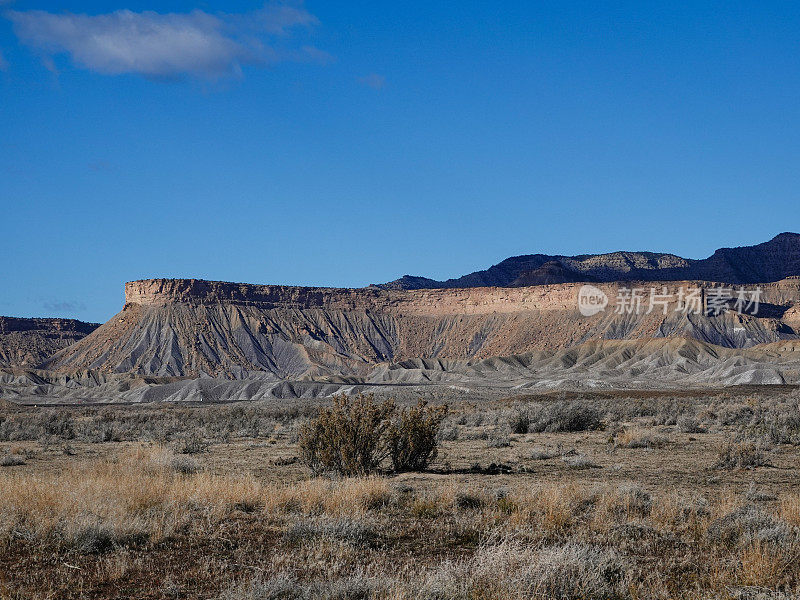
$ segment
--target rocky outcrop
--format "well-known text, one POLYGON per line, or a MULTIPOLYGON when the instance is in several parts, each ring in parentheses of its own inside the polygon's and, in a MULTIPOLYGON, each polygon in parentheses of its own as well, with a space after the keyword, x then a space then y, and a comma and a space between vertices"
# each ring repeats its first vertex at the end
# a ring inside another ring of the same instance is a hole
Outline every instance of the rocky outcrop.
POLYGON ((33 367, 41 363, 58 351, 87 336, 97 328, 100 324, 85 323, 77 320, 56 318, 21 318, 0 316, 0 367, 33 367))
MULTIPOLYGON (((289 380, 364 376, 378 364, 417 360, 478 360, 543 351, 555 352, 595 340, 669 338, 691 338, 724 347, 740 348, 797 338, 796 331, 784 317, 796 318, 796 304, 800 298, 800 278, 762 285, 763 313, 756 315, 728 313, 719 315, 687 314, 676 311, 674 302, 663 310, 630 314, 609 310, 586 318, 578 310, 579 283, 570 283, 513 288, 482 288, 409 290, 309 288, 187 280, 156 279, 127 283, 125 309, 88 337, 59 353, 43 365, 49 368, 69 371, 91 369, 103 372, 169 376, 206 376, 244 378, 262 374, 289 380)), ((677 298, 680 289, 700 289, 705 297, 716 284, 695 281, 658 283, 658 291, 677 298)), ((631 285, 651 286, 650 282, 596 284, 612 302, 631 285)))
POLYGON ((124 309, 102 326, 43 324, 3 334, 27 337, 27 346, 15 340, 13 356, 4 364, 42 368, 34 373, 7 372, 4 385, 25 394, 79 397, 91 389, 91 398, 188 399, 194 395, 231 400, 272 396, 318 395, 383 386, 445 385, 460 389, 494 388, 519 389, 540 385, 562 386, 579 380, 590 386, 616 385, 774 383, 798 381, 800 370, 800 235, 786 233, 758 246, 720 250, 706 260, 690 260, 667 254, 623 252, 572 257, 536 255, 512 258, 490 269, 446 282, 406 277, 397 284, 356 289, 261 285, 186 279, 150 279, 126 283, 124 309), (758 310, 714 312, 712 299, 720 290, 757 282, 761 293, 758 310), (589 315, 579 309, 579 295, 588 281, 608 303, 605 309, 589 315), (643 304, 636 310, 622 310, 619 302, 637 288, 643 304), (696 311, 681 311, 678 299, 691 290, 700 301, 696 311), (648 310, 648 290, 669 300, 648 310))
POLYGON ((711 257, 699 260, 682 258, 676 255, 647 252, 620 252, 592 255, 566 256, 537 254, 511 257, 492 267, 457 278, 441 281, 407 275, 397 280, 377 287, 397 289, 450 288, 535 285, 560 282, 549 279, 554 269, 559 271, 558 277, 563 281, 663 281, 700 280, 738 284, 751 284, 777 281, 792 276, 800 276, 800 233, 781 233, 768 242, 752 246, 719 249, 711 257))
POLYGON ((596 282, 598 280, 592 276, 568 269, 560 261, 550 261, 537 268, 532 270, 524 271, 509 285, 512 287, 522 287, 538 285, 546 285, 562 283, 587 282, 596 282))

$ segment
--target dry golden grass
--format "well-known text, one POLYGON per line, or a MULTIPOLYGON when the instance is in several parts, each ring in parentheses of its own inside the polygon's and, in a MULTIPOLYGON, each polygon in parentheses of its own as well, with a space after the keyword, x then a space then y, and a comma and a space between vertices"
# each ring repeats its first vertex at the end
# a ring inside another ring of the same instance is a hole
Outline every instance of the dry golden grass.
MULTIPOLYGON (((303 568, 316 581, 339 581, 342 586, 378 586, 370 597, 415 598, 426 589, 444 600, 463 598, 649 598, 655 588, 686 598, 695 598, 666 567, 678 557, 691 563, 693 585, 721 595, 733 585, 798 591, 798 495, 784 495, 753 532, 745 518, 732 522, 742 537, 732 549, 709 538, 709 529, 745 508, 741 497, 725 493, 710 503, 672 493, 656 495, 634 485, 543 484, 499 493, 457 485, 452 479, 425 491, 399 491, 390 479, 373 477, 337 480, 311 479, 288 485, 268 485, 246 476, 223 476, 202 472, 184 474, 174 466, 172 454, 158 446, 129 448, 112 460, 101 460, 46 475, 27 473, 4 475, 0 489, 0 530, 6 549, 25 547, 66 552, 65 557, 95 556, 91 578, 106 585, 122 582, 148 568, 144 558, 149 550, 171 543, 192 531, 194 541, 228 530, 245 515, 253 515, 247 527, 273 532, 286 543, 262 547, 258 572, 271 575, 257 584, 270 588, 279 578, 303 568), (423 573, 417 578, 394 574, 399 563, 423 573), (434 566, 449 555, 454 561, 448 566, 434 566), (638 555, 645 551, 650 553, 640 566, 638 555)), ((220 566, 211 558, 193 568, 211 581, 231 581, 220 575, 220 566)), ((251 598, 241 585, 230 582, 228 592, 236 598, 251 598)), ((288 584, 302 591, 305 582, 294 580, 288 584)), ((167 591, 171 582, 159 584, 167 591)))
MULTIPOLYGON (((795 476, 800 451, 790 444, 775 445, 769 455, 771 464, 750 469, 714 469, 717 448, 752 416, 750 403, 718 403, 708 414, 693 412, 711 432, 683 432, 674 422, 674 408, 663 418, 645 406, 649 414, 623 414, 603 431, 560 431, 508 435, 510 446, 487 448, 486 435, 508 427, 508 410, 494 408, 449 416, 455 434, 448 435, 434 472, 346 479, 315 478, 298 462, 293 426, 263 427, 268 436, 235 438, 201 444, 69 441, 69 449, 48 441, 16 441, 0 447, 1 452, 25 457, 25 464, 0 468, 0 599, 221 598, 225 600, 347 598, 468 600, 575 599, 698 600, 746 598, 754 590, 784 598, 800 595, 800 485, 795 476), (588 456, 599 467, 576 471, 561 459, 565 456, 588 456), (668 445, 643 443, 655 436, 668 438, 668 445), (173 454, 188 446, 201 448, 192 455, 173 454), (535 448, 551 449, 534 459, 535 448), (714 429, 711 422, 735 424, 714 429)), ((115 418, 135 429, 137 420, 120 411, 115 418)), ((236 417, 236 428, 246 432, 249 412, 236 417)), ((189 433, 173 430, 179 440, 189 433)))
POLYGON ((632 427, 624 429, 615 436, 615 444, 620 447, 625 448, 659 448, 664 446, 668 443, 668 439, 664 436, 646 429, 638 427, 632 427))
POLYGON ((791 577, 789 572, 792 567, 792 561, 796 561, 798 557, 790 547, 781 547, 771 543, 757 542, 752 545, 741 550, 739 557, 741 563, 740 582, 743 586, 750 586, 769 589, 775 589, 791 583, 791 577))
POLYGON ((800 494, 787 494, 782 497, 779 506, 780 515, 782 519, 794 526, 800 527, 800 494))
POLYGON ((160 447, 130 448, 114 460, 100 461, 45 475, 13 474, 3 477, 0 489, 0 534, 5 541, 11 540, 13 532, 21 532, 40 542, 67 544, 78 541, 91 527, 98 527, 116 540, 134 536, 145 536, 153 544, 173 535, 190 520, 200 515, 210 523, 218 522, 235 510, 250 512, 317 514, 345 517, 353 517, 386 504, 391 496, 389 481, 376 477, 339 480, 312 479, 293 485, 265 485, 248 476, 220 476, 202 472, 186 475, 175 469, 172 453, 160 447))
POLYGON ((264 497, 263 487, 251 478, 226 476, 222 477, 200 473, 188 477, 176 472, 171 461, 172 455, 162 448, 133 448, 112 461, 99 461, 48 475, 11 474, 3 478, 3 484, 0 488, 0 533, 5 541, 16 531, 40 541, 65 544, 79 543, 92 534, 108 537, 110 541, 145 535, 152 543, 174 534, 189 518, 191 511, 201 511, 210 519, 220 519, 235 506, 258 505, 264 497))
POLYGON ((262 490, 266 511, 298 512, 304 514, 325 514, 333 516, 354 516, 363 515, 367 510, 377 508, 387 503, 391 497, 390 483, 385 479, 377 477, 367 477, 340 480, 312 479, 291 485, 279 486, 271 486, 262 490))

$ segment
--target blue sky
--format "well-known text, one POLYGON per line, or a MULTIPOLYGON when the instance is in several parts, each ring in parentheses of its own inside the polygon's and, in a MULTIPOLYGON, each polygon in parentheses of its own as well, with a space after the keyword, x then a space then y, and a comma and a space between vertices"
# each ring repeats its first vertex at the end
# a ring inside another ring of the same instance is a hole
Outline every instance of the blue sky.
POLYGON ((720 246, 755 244, 798 226, 800 130, 800 7, 791 3, 403 2, 273 4, 260 2, 28 1, 0 3, 0 315, 67 316, 102 322, 122 308, 123 281, 156 276, 307 285, 363 286, 409 273, 444 279, 486 267, 512 255, 541 252, 571 254, 626 249, 664 251, 701 259, 720 246))

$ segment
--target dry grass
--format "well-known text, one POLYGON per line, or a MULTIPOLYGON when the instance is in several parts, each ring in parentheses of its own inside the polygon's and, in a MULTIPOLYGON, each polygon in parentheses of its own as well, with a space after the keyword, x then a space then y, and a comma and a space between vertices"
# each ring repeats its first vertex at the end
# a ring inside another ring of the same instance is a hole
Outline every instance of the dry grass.
POLYGON ((451 484, 422 494, 377 477, 338 480, 312 479, 288 486, 264 485, 249 477, 216 476, 203 472, 185 475, 171 467, 171 453, 158 446, 130 449, 112 461, 101 461, 48 476, 15 473, 4 477, 0 493, 0 534, 7 552, 28 548, 71 556, 97 556, 95 564, 108 577, 125 578, 137 553, 143 554, 187 536, 193 539, 208 537, 249 515, 247 527, 277 532, 276 543, 259 549, 262 574, 239 582, 212 575, 226 598, 285 598, 361 597, 410 598, 656 598, 660 592, 691 599, 694 586, 722 594, 731 584, 800 591, 800 566, 793 559, 800 550, 797 495, 784 496, 769 513, 724 496, 713 505, 673 495, 656 496, 638 486, 588 486, 577 483, 498 491, 465 489, 451 484), (296 566, 315 560, 314 572, 330 576, 297 579, 296 566), (689 579, 672 571, 676 558, 692 573, 689 579), (405 575, 388 556, 419 572, 417 576, 405 575), (350 590, 355 596, 331 596, 335 591, 350 590))
POLYGON ((615 444, 620 447, 627 448, 660 448, 666 445, 669 441, 667 437, 641 428, 631 427, 633 428, 625 428, 614 437, 615 444))
POLYGON ((4 477, 0 492, 0 535, 5 543, 20 537, 39 544, 68 548, 92 545, 86 537, 104 538, 100 545, 120 545, 133 541, 157 542, 175 534, 194 514, 202 513, 204 518, 221 519, 235 506, 259 502, 264 494, 260 486, 250 478, 220 477, 202 474, 187 476, 182 462, 175 466, 176 457, 161 447, 132 449, 113 461, 100 461, 52 475, 14 474, 4 477))
POLYGON ((95 444, 72 440, 68 451, 39 441, 0 448, 4 455, 25 457, 26 464, 0 469, 0 599, 141 597, 145 598, 299 599, 486 600, 545 599, 708 600, 712 598, 795 597, 800 593, 800 482, 796 479, 797 451, 790 443, 777 446, 768 455, 776 467, 714 469, 717 448, 765 411, 763 403, 709 404, 708 410, 692 405, 692 415, 708 432, 679 424, 676 418, 688 413, 683 399, 661 412, 642 402, 644 408, 605 406, 597 411, 622 418, 612 439, 607 431, 557 431, 508 434, 509 412, 503 405, 449 416, 448 426, 459 431, 441 442, 443 453, 432 472, 383 477, 316 478, 289 459, 298 452, 289 429, 222 443, 204 434, 198 438, 176 429, 165 444, 144 442, 95 444), (475 460, 510 464, 510 470, 476 471, 468 468, 475 460), (496 431, 509 436, 511 447, 487 448, 487 436, 496 431), (561 458, 590 462, 598 468, 574 469, 561 458), (669 444, 651 443, 654 436, 668 437, 669 444))

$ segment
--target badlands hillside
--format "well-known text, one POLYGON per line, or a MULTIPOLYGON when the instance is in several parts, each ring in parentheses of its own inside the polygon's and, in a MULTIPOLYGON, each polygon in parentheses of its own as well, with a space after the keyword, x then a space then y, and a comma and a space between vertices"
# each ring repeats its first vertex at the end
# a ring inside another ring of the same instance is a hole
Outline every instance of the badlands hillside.
MULTIPOLYGON (((147 280, 127 283, 125 308, 91 335, 60 352, 44 363, 45 368, 62 371, 93 370, 106 373, 135 373, 141 375, 244 378, 264 372, 283 379, 374 376, 375 366, 416 360, 473 362, 494 357, 556 352, 591 341, 614 340, 640 341, 655 338, 688 338, 728 348, 743 348, 798 339, 794 329, 800 325, 800 278, 763 285, 760 316, 729 312, 715 316, 686 314, 674 310, 622 315, 609 310, 586 318, 578 310, 577 299, 580 283, 518 288, 488 288, 420 290, 337 289, 250 285, 196 280, 147 280)), ((709 282, 668 282, 667 292, 684 287, 711 288, 709 282)), ((621 284, 598 284, 611 299, 617 296, 621 284)))
MULTIPOLYGON (((572 277, 580 265, 594 265, 585 277, 609 305, 589 316, 578 308, 584 282, 518 285, 531 271, 504 270, 509 287, 427 287, 396 290, 396 286, 347 289, 244 284, 187 279, 152 279, 126 283, 123 310, 97 329, 78 333, 36 353, 5 344, 5 370, 0 372, 0 397, 26 403, 173 400, 223 401, 269 397, 324 396, 357 389, 389 394, 426 392, 483 397, 557 388, 638 388, 797 383, 800 378, 800 270, 797 234, 782 234, 763 245, 719 251, 705 261, 685 261, 672 256, 628 253, 590 257, 550 257, 534 271, 554 281, 572 277), (734 310, 734 297, 712 308, 712 298, 724 291, 735 296, 741 290, 759 295, 756 305, 734 310), (634 287, 642 292, 642 306, 624 308, 624 298, 634 287), (689 292, 700 301, 696 311, 686 311, 680 300, 689 292), (712 275, 704 279, 671 279, 666 275, 686 273, 712 275), (647 308, 648 293, 656 293, 663 303, 647 308), (645 271, 664 280, 627 278, 645 271), (627 260, 640 266, 624 271, 627 260), (600 282, 614 275, 620 281, 600 282), (756 277, 764 280, 742 286, 756 277)), ((484 272, 498 274, 499 266, 484 272)))

